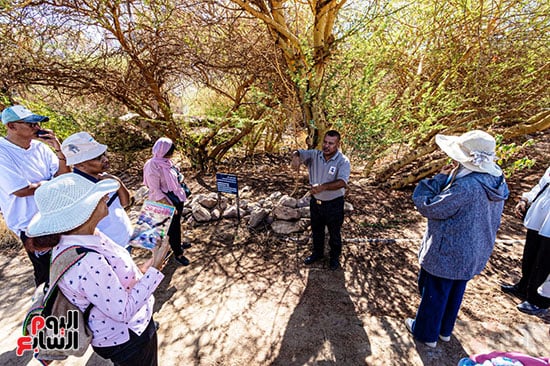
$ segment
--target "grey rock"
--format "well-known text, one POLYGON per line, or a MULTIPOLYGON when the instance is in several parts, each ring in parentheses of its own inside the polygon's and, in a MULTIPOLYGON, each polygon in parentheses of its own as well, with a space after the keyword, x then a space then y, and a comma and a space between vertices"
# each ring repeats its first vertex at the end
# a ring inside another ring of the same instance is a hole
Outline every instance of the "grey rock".
POLYGON ((195 204, 192 208, 192 215, 194 219, 198 222, 206 222, 211 220, 212 218, 210 213, 208 209, 199 204, 195 204))
POLYGON ((253 228, 257 227, 268 215, 269 214, 269 210, 262 208, 256 208, 251 211, 248 225, 253 228))
POLYGON ((283 206, 278 206, 274 208, 272 212, 275 218, 279 220, 296 220, 300 218, 300 213, 297 209, 283 206))
POLYGON ((276 233, 281 234, 288 234, 302 231, 304 229, 302 229, 299 221, 291 221, 275 220, 271 225, 272 230, 276 233))
POLYGON ((295 208, 297 204, 297 200, 294 198, 287 195, 284 195, 279 199, 278 204, 278 205, 293 208, 295 208))

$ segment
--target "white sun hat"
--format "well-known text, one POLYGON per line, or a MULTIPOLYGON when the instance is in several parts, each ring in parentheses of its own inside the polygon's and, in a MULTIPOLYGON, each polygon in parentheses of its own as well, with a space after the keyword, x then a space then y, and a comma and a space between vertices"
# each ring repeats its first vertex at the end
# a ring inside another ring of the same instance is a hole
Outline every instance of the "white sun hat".
POLYGON ((101 155, 107 150, 107 146, 99 143, 87 132, 78 132, 66 138, 61 145, 61 148, 66 160, 67 165, 74 165, 96 158, 101 155))
POLYGON ((465 166, 467 168, 476 172, 487 173, 494 176, 498 176, 502 175, 502 169, 495 163, 496 157, 495 152, 496 144, 495 139, 489 134, 480 130, 475 130, 464 133, 460 136, 450 136, 438 134, 435 138, 436 143, 449 157, 465 166))
POLYGON ((110 179, 101 180, 95 183, 75 173, 66 173, 42 184, 35 192, 34 197, 38 208, 38 212, 31 220, 26 232, 30 236, 39 236, 51 234, 63 233, 76 228, 88 221, 101 199, 107 194, 115 191, 119 188, 119 184, 116 180, 110 179))

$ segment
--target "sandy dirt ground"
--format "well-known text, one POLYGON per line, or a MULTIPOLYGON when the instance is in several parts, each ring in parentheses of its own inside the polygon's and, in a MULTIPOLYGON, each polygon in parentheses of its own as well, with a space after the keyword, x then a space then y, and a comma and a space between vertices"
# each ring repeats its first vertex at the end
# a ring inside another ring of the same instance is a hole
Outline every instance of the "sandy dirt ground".
MULTIPOLYGON (((496 350, 524 352, 536 356, 550 356, 550 341, 548 319, 525 315, 514 308, 520 301, 500 292, 500 283, 518 280, 525 232, 520 222, 512 216, 512 210, 519 193, 534 184, 548 164, 547 160, 509 182, 513 193, 505 208, 502 227, 491 259, 483 273, 470 282, 450 343, 439 342, 437 348, 431 349, 413 339, 405 328, 404 319, 413 316, 420 299, 416 287, 418 248, 426 223, 415 211, 410 198, 413 189, 392 192, 381 188, 362 186, 358 176, 350 187, 347 200, 355 206, 354 213, 346 218, 343 231, 345 243, 341 270, 330 272, 326 263, 317 263, 310 267, 303 266, 302 259, 309 254, 309 237, 302 235, 278 236, 267 230, 248 231, 245 224, 225 220, 188 229, 187 234, 193 245, 186 253, 193 263, 187 268, 172 262, 164 269, 166 277, 156 293, 155 319, 159 322, 159 365, 416 365, 454 365, 466 355, 496 350)), ((29 354, 19 357, 15 355, 16 342, 21 333, 21 322, 28 308, 33 286, 30 262, 19 247, 2 242, 0 257, 0 316, 1 320, 0 365, 39 365, 29 354)), ((53 363, 59 365, 111 365, 89 350, 84 357, 53 363)), ((242 179, 257 196, 268 195, 275 188, 251 174, 242 179)), ((285 169, 273 166, 270 182, 277 173, 283 189, 292 190, 293 180, 285 169)), ((207 178, 192 182, 192 188, 196 193, 213 183, 207 178)), ((135 251, 136 261, 142 261, 145 253, 135 251)))

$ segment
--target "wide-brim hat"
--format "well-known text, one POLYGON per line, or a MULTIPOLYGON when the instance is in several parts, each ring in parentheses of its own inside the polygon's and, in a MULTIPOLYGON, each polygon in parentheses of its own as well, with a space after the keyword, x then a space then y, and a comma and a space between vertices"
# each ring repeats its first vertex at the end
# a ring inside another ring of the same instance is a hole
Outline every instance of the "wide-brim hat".
POLYGON ((30 236, 39 236, 53 234, 64 233, 76 228, 87 222, 96 208, 100 200, 109 193, 116 191, 119 187, 119 183, 113 179, 105 179, 95 183, 75 173, 66 173, 42 184, 35 192, 34 197, 38 208, 38 212, 31 220, 26 232, 30 236))
POLYGON ((49 117, 35 114, 23 106, 21 105, 15 105, 4 109, 1 116, 3 124, 14 122, 23 122, 32 123, 47 122, 49 119, 49 117))
POLYGON ((66 160, 67 165, 74 165, 96 158, 106 152, 108 146, 98 143, 88 132, 78 132, 66 138, 61 145, 61 148, 66 160))
POLYGON ((436 144, 451 158, 471 170, 476 172, 487 173, 494 176, 498 176, 502 175, 502 169, 495 163, 496 157, 495 153, 496 143, 495 139, 489 134, 480 130, 474 130, 465 133, 459 136, 436 135, 435 140, 436 144))

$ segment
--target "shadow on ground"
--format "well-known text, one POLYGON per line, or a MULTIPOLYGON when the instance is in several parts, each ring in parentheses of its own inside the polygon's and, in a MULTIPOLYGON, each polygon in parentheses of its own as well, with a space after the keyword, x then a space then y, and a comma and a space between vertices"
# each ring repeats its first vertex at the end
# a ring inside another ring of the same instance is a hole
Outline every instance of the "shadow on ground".
POLYGON ((354 305, 346 289, 343 270, 331 271, 324 269, 311 269, 308 273, 307 285, 287 324, 279 352, 272 365, 304 365, 308 364, 325 365, 361 365, 371 353, 369 341, 362 322, 355 311, 354 305))

